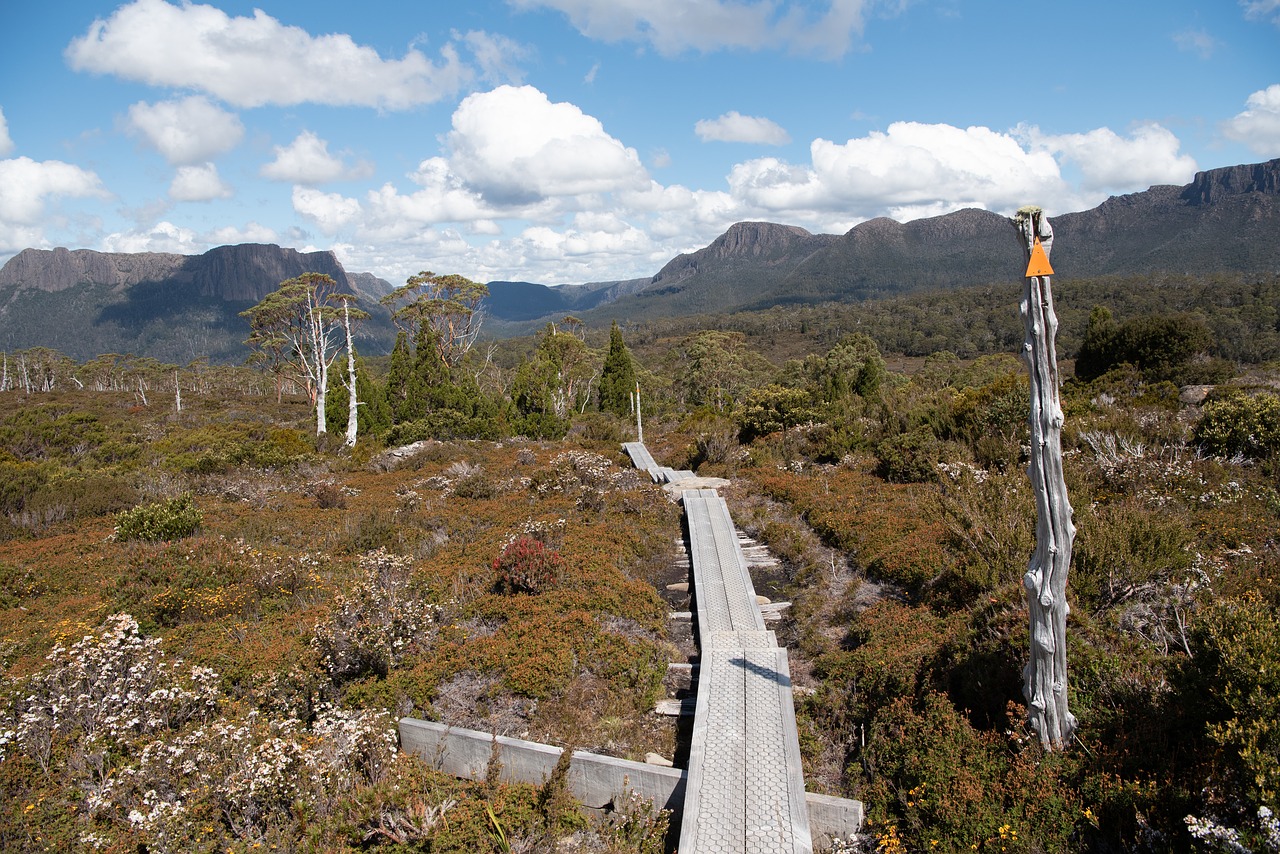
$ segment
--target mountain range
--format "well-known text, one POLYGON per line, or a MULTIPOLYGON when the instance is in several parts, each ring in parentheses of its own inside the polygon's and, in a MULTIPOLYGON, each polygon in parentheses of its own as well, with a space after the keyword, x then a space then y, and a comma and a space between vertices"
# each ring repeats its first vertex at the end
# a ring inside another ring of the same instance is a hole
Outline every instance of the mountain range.
MULTIPOLYGON (((813 234, 799 227, 765 222, 738 222, 704 249, 675 257, 650 278, 559 286, 503 281, 488 282, 486 333, 498 336, 527 333, 571 313, 593 326, 692 314, 736 312, 789 304, 847 301, 1021 279, 1023 255, 1009 219, 985 210, 967 209, 903 224, 884 217, 863 222, 843 235, 813 234)), ((180 364, 202 356, 216 362, 242 361, 248 325, 238 314, 275 289, 281 281, 311 271, 329 274, 373 315, 362 327, 357 347, 368 354, 387 352, 395 334, 386 311, 376 301, 394 286, 370 273, 347 273, 332 252, 303 253, 269 244, 221 246, 199 255, 25 249, 0 268, 0 351, 46 345, 81 361, 106 352, 128 352, 180 364)), ((1191 184, 1154 186, 1142 192, 1113 197, 1091 210, 1050 216, 1056 234, 1051 259, 1058 277, 1079 278, 1161 271, 1189 273, 1280 271, 1280 160, 1198 172, 1191 184)))

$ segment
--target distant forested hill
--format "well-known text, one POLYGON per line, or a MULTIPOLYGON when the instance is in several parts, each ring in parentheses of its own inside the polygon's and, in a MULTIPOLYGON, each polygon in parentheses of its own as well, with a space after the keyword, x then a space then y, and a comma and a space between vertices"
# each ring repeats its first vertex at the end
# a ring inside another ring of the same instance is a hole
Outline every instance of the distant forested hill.
MULTIPOLYGON (((918 303, 884 304, 897 313, 876 336, 887 350, 923 353, 951 340, 950 350, 979 352, 1009 344, 1005 321, 979 322, 986 294, 1016 293, 1023 258, 1008 219, 988 211, 966 210, 903 224, 883 218, 862 223, 843 235, 814 235, 798 227, 760 222, 737 223, 703 250, 675 257, 651 278, 553 287, 527 282, 492 282, 484 307, 487 337, 526 335, 571 313, 596 329, 661 319, 668 329, 688 325, 688 318, 715 316, 901 297, 907 294, 965 289, 966 306, 940 295, 925 302, 948 305, 950 316, 906 318, 901 312, 920 311, 918 303)), ((102 253, 85 250, 23 250, 0 270, 0 351, 44 345, 81 360, 106 352, 125 352, 181 364, 204 356, 216 362, 242 361, 247 325, 238 315, 286 279, 310 271, 328 273, 346 290, 361 295, 361 306, 373 315, 360 329, 357 347, 367 355, 389 352, 395 334, 387 313, 376 301, 394 286, 367 273, 347 274, 332 252, 305 253, 270 245, 222 246, 198 256, 102 253)), ((1172 283, 1179 276, 1274 276, 1280 267, 1280 161, 1204 171, 1185 187, 1162 186, 1110 199, 1092 210, 1051 216, 1056 235, 1052 258, 1058 287, 1120 275, 1172 283)), ((1064 323, 1064 345, 1070 349, 1075 321, 1068 303, 1064 323)))

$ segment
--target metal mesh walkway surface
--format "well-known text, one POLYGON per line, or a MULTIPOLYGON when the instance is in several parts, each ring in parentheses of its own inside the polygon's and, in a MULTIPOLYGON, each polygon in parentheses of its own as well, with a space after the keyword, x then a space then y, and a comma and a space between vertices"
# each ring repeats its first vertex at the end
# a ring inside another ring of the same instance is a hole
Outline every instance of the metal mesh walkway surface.
MULTIPOLYGON (((700 657, 696 705, 678 852, 685 854, 809 854, 813 851, 786 649, 778 646, 773 632, 766 630, 745 559, 727 507, 715 489, 691 489, 682 494, 688 531, 700 657)), ((623 446, 639 468, 659 470, 648 451, 638 442, 623 446)))

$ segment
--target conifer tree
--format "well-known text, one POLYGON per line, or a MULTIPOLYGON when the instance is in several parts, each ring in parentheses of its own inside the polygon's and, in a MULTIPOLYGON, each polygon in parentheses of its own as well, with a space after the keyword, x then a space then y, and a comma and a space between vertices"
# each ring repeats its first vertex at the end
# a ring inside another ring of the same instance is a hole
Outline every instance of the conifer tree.
POLYGON ((396 424, 412 419, 409 413, 409 398, 412 381, 412 356, 409 349, 407 332, 400 330, 397 335, 391 355, 386 384, 386 400, 390 413, 391 420, 396 424))
POLYGON ((635 388, 637 376, 635 362, 623 339, 622 334, 615 320, 610 331, 609 348, 603 365, 599 387, 599 407, 601 411, 623 416, 630 412, 631 396, 635 388))

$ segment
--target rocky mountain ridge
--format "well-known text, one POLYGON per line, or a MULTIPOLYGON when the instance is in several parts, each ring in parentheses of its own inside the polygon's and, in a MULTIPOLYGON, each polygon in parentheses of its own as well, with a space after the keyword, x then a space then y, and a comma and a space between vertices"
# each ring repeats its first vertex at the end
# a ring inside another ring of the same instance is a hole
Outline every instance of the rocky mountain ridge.
MULTIPOLYGON (((670 314, 740 311, 782 304, 856 300, 915 291, 1018 280, 1023 254, 1009 219, 986 210, 965 209, 944 215, 901 223, 883 217, 861 223, 843 235, 811 235, 784 227, 756 228, 758 224, 740 223, 705 249, 673 259, 643 290, 584 316, 596 323, 609 316, 647 319, 670 314)), ((1203 171, 1188 186, 1156 186, 1144 191, 1110 198, 1092 210, 1050 216, 1055 230, 1054 267, 1060 276, 1086 277, 1147 272, 1210 273, 1220 271, 1272 272, 1280 269, 1280 158, 1267 162, 1203 171)))
POLYGON ((371 274, 348 275, 332 251, 303 252, 270 244, 222 245, 196 256, 161 253, 103 253, 90 250, 25 249, 0 268, 0 350, 47 345, 81 361, 105 352, 129 352, 178 363, 205 356, 215 361, 242 361, 249 326, 238 313, 260 301, 283 281, 310 271, 331 275, 342 291, 357 293, 373 316, 363 328, 361 346, 371 353, 386 351, 390 327, 386 312, 376 301, 392 287, 371 274))
POLYGON ((233 302, 257 302, 277 288, 280 282, 307 272, 324 273, 334 278, 343 290, 353 290, 356 286, 332 251, 301 252, 271 244, 241 244, 220 246, 196 256, 162 253, 103 253, 90 250, 57 248, 51 250, 25 249, 0 268, 0 288, 35 288, 52 294, 79 285, 104 285, 117 293, 140 284, 159 284, 233 302))
MULTIPOLYGON (((486 333, 498 336, 529 333, 547 321, 574 314, 596 327, 610 322, 758 309, 776 305, 857 300, 914 291, 1018 280, 1022 254, 1008 218, 985 210, 968 209, 903 224, 884 217, 861 223, 843 235, 812 234, 803 228, 766 222, 739 222, 703 249, 675 257, 650 278, 549 287, 529 282, 491 282, 486 333)), ((376 316, 365 326, 361 348, 368 353, 386 352, 394 335, 377 300, 394 286, 368 273, 348 274, 332 252, 302 253, 272 245, 221 246, 196 257, 157 253, 102 253, 89 250, 24 250, 0 269, 0 350, 49 345, 79 359, 105 352, 134 352, 172 361, 203 355, 222 361, 241 360, 247 327, 238 314, 291 277, 310 271, 329 273, 343 289, 359 293, 376 316)), ((1059 276, 1084 277, 1161 271, 1203 273, 1222 271, 1274 272, 1280 269, 1280 159, 1201 172, 1186 186, 1156 186, 1142 192, 1113 197, 1089 211, 1051 215, 1055 231, 1053 262, 1059 276)))

